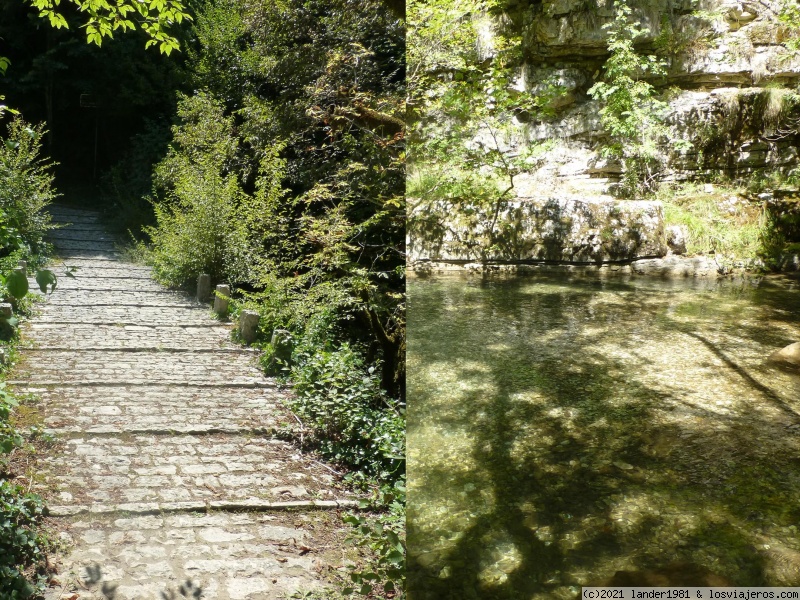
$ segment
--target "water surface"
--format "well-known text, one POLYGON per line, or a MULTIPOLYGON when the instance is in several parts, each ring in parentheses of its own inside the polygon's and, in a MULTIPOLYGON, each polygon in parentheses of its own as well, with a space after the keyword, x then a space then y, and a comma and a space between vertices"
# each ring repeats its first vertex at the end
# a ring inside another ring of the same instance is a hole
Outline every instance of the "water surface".
POLYGON ((566 276, 483 277, 471 275, 409 281, 408 365, 409 591, 410 600, 571 598, 582 584, 597 583, 620 569, 653 568, 687 560, 728 577, 736 585, 800 585, 800 375, 765 361, 771 352, 800 339, 800 284, 787 278, 765 278, 758 282, 570 279, 566 276))

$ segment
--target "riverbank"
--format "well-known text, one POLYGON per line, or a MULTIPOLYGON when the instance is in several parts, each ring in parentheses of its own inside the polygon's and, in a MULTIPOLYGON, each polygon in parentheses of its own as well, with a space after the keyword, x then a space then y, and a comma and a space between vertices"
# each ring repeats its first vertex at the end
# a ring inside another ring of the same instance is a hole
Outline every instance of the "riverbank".
MULTIPOLYGON (((686 278, 699 278, 714 279, 726 277, 741 278, 754 278, 763 277, 766 273, 764 262, 757 259, 734 261, 725 261, 712 256, 688 256, 671 255, 664 257, 643 258, 638 260, 620 262, 593 264, 586 264, 531 262, 503 262, 499 261, 487 262, 419 260, 409 263, 408 270, 410 275, 423 275, 451 272, 493 272, 516 273, 541 272, 568 273, 576 275, 605 276, 646 276, 681 279, 686 278)), ((800 254, 791 254, 783 257, 779 264, 779 272, 789 275, 800 273, 800 254)))

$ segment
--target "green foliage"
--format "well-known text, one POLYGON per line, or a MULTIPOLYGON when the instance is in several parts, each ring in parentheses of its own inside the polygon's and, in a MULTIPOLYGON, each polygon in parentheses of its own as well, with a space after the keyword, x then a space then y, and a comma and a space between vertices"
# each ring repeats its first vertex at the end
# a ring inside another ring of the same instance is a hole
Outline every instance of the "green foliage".
POLYGON ((26 275, 21 270, 14 270, 5 277, 5 285, 12 297, 19 299, 24 297, 28 292, 29 287, 26 275))
POLYGON ((784 45, 790 53, 795 54, 800 51, 800 6, 796 0, 782 0, 780 3, 780 9, 778 17, 783 29, 782 36, 784 45))
POLYGON ((383 481, 392 481, 404 475, 405 454, 404 449, 404 412, 401 405, 387 397, 380 387, 380 379, 374 367, 366 367, 361 356, 345 343, 335 350, 321 350, 314 341, 301 340, 294 353, 291 373, 294 384, 295 397, 291 402, 292 409, 313 433, 312 443, 328 458, 383 481))
POLYGON ((621 158, 625 169, 622 185, 623 194, 631 196, 653 190, 659 165, 658 143, 668 133, 662 118, 666 104, 656 98, 655 88, 644 77, 664 74, 664 62, 653 55, 644 56, 637 53, 634 41, 648 32, 631 18, 632 10, 625 1, 614 0, 615 19, 603 27, 608 30, 608 49, 611 54, 604 66, 605 75, 604 80, 593 85, 587 93, 601 102, 601 122, 610 139, 604 150, 607 155, 621 158))
POLYGON ((8 133, 0 144, 0 256, 5 256, 16 250, 23 250, 28 255, 37 254, 45 250, 44 235, 50 227, 49 216, 43 209, 56 197, 52 187, 53 176, 48 172, 49 165, 40 159, 40 153, 43 131, 41 126, 32 127, 16 117, 8 126, 8 133))
POLYGON ((4 591, 3 598, 26 600, 36 592, 37 587, 31 584, 23 573, 26 568, 43 563, 48 541, 42 530, 42 500, 38 495, 27 493, 22 487, 14 485, 5 479, 7 458, 14 450, 23 446, 24 439, 21 434, 10 422, 12 411, 18 406, 18 402, 11 393, 6 390, 5 383, 0 383, 0 589, 4 591))
POLYGON ((165 281, 176 284, 188 282, 202 270, 251 292, 248 297, 269 323, 300 336, 315 313, 335 310, 335 319, 348 324, 336 333, 382 361, 381 384, 393 397, 403 393, 404 319, 404 165, 402 109, 403 95, 402 26, 375 1, 338 0, 332 4, 315 0, 295 5, 276 3, 255 8, 238 0, 220 0, 204 4, 197 19, 197 47, 190 52, 190 67, 196 88, 208 90, 181 101, 172 149, 156 170, 156 225, 148 230, 154 245, 153 258, 157 274, 165 281), (278 308, 272 298, 277 296, 286 302, 278 308))
POLYGON ((19 432, 10 424, 10 419, 12 411, 18 404, 17 400, 5 389, 5 383, 0 383, 0 467, 2 467, 2 455, 6 455, 12 452, 16 448, 22 445, 23 439, 19 432))
POLYGON ((350 536, 349 540, 357 545, 368 547, 376 558, 369 566, 361 567, 355 565, 350 567, 350 586, 344 588, 343 593, 348 594, 356 593, 363 596, 372 596, 377 589, 399 600, 406 598, 405 589, 406 549, 405 545, 404 524, 398 517, 404 515, 404 511, 377 519, 352 514, 345 517, 344 521, 356 528, 354 534, 350 536))
POLYGON ((508 31, 493 31, 490 59, 482 54, 479 30, 488 18, 502 10, 503 3, 491 0, 453 1, 432 3, 414 2, 409 4, 408 27, 416 42, 410 50, 409 98, 412 117, 412 152, 409 169, 409 194, 416 202, 409 212, 408 229, 414 237, 423 237, 443 231, 445 220, 477 210, 490 214, 491 223, 488 246, 483 251, 490 252, 503 225, 497 222, 502 209, 513 195, 516 175, 537 168, 536 147, 520 151, 513 139, 516 132, 514 116, 546 118, 555 114, 555 101, 565 90, 555 81, 550 81, 535 95, 514 88, 521 62, 521 35, 508 31))
POLYGON ((30 583, 21 570, 44 562, 45 552, 48 546, 48 541, 42 530, 41 523, 43 508, 42 499, 37 495, 28 493, 21 487, 4 480, 0 484, 0 588, 4 593, 4 598, 19 600, 28 600, 38 589, 30 583))
MULTIPOLYGON (((175 0, 118 1, 112 4, 103 0, 69 0, 69 4, 74 5, 83 16, 84 20, 80 26, 86 30, 87 42, 100 46, 104 38, 112 38, 114 32, 121 29, 123 31, 142 29, 149 37, 145 47, 157 45, 161 52, 168 55, 174 50, 179 49, 179 41, 169 33, 170 26, 181 23, 184 19, 191 20, 190 15, 186 12, 183 4, 175 0)), ((39 11, 39 16, 48 19, 51 27, 57 29, 70 27, 67 19, 59 7, 60 0, 27 0, 31 5, 39 11)))
POLYGON ((174 128, 174 145, 156 172, 156 180, 167 192, 167 199, 155 205, 156 226, 145 228, 153 243, 152 259, 156 276, 169 285, 186 285, 201 273, 208 273, 215 282, 225 280, 241 283, 252 283, 257 260, 254 246, 259 224, 265 216, 266 204, 280 197, 281 191, 278 182, 283 163, 275 155, 265 156, 260 165, 258 191, 252 195, 245 194, 231 166, 236 156, 238 139, 234 135, 232 118, 224 116, 221 104, 206 93, 181 99, 178 112, 183 124, 174 128))
POLYGON ((714 254, 720 264, 765 257, 767 241, 771 234, 771 228, 767 212, 762 205, 751 203, 740 196, 735 188, 717 187, 714 193, 706 193, 696 184, 685 184, 679 187, 662 186, 657 196, 664 204, 666 225, 682 225, 687 232, 687 253, 692 254, 714 254))

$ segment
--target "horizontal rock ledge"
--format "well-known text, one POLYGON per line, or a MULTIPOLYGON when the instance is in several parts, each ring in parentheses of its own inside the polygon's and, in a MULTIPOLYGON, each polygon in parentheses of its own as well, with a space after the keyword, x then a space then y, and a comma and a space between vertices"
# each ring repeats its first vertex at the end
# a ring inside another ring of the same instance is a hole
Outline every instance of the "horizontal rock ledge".
POLYGON ((491 261, 536 261, 597 264, 663 256, 667 254, 663 207, 659 201, 623 201, 608 197, 588 198, 518 198, 503 202, 496 213, 494 206, 453 205, 447 201, 410 202, 417 207, 410 213, 407 246, 409 260, 484 262, 491 261))

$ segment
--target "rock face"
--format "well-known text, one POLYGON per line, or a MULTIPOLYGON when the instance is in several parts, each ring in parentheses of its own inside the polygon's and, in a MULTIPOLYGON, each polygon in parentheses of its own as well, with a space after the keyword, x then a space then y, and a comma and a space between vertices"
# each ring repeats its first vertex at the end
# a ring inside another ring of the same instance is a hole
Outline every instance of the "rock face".
MULTIPOLYGON (((600 153, 607 136, 600 122, 600 105, 587 91, 604 76, 603 66, 609 56, 606 26, 615 19, 613 2, 601 0, 519 0, 507 3, 503 18, 480 17, 479 55, 485 60, 492 60, 497 34, 521 34, 523 55, 514 89, 538 96, 561 90, 548 100, 548 110, 541 115, 519 114, 500 144, 513 155, 537 143, 548 149, 536 167, 514 176, 516 200, 496 216, 476 208, 457 218, 451 206, 429 206, 432 216, 410 214, 409 224, 419 217, 426 232, 413 225, 408 244, 410 260, 607 262, 686 253, 686 231, 665 231, 661 210, 654 204, 613 200, 626 167, 619 160, 606 158, 600 153)), ((791 53, 784 44, 788 32, 779 19, 781 0, 630 0, 631 18, 646 33, 635 40, 637 53, 658 56, 666 63, 666 75, 649 79, 667 106, 663 116, 669 133, 660 141, 658 181, 706 180, 719 176, 735 178, 787 175, 800 165, 800 96, 794 90, 800 82, 800 53, 791 53)))
POLYGON ((440 220, 425 231, 415 230, 406 242, 409 260, 514 262, 535 261, 578 263, 600 263, 666 255, 663 213, 660 203, 647 201, 616 201, 606 198, 519 198, 504 204, 497 214, 490 208, 461 211, 469 215, 456 220, 444 204, 426 205, 417 209, 440 215, 440 220))
MULTIPOLYGON (((797 165, 800 137, 790 124, 800 116, 800 104, 791 91, 800 81, 800 56, 789 52, 783 44, 787 31, 778 18, 782 4, 777 0, 755 2, 726 0, 631 0, 632 17, 646 33, 635 41, 641 54, 657 54, 667 62, 667 75, 649 81, 664 93, 668 106, 666 118, 673 139, 663 144, 664 179, 689 179, 718 173, 737 176, 768 170, 786 173, 797 165), (680 140, 680 152, 674 146, 680 140)), ((554 139, 570 146, 571 158, 553 156, 554 163, 543 168, 552 170, 558 183, 584 190, 587 178, 593 190, 602 176, 609 185, 620 179, 620 165, 599 159, 597 149, 604 136, 599 117, 599 105, 586 91, 603 76, 603 64, 608 56, 605 26, 614 19, 613 3, 593 0, 544 0, 540 2, 519 2, 506 19, 522 34, 524 57, 517 88, 536 94, 555 84, 564 91, 549 104, 554 115, 519 123, 519 144, 554 139)))

